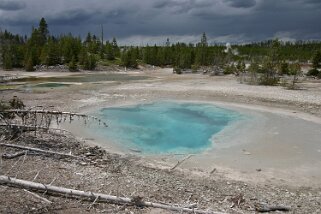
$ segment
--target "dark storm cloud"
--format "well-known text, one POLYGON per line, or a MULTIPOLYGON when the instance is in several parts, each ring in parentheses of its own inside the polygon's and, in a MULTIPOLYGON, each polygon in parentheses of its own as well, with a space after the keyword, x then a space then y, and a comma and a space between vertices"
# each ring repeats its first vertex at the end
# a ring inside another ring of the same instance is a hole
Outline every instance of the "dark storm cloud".
MULTIPOLYGON (((319 0, 306 0, 305 2, 309 4, 314 4, 321 5, 321 1, 319 0)), ((303 0, 303 2, 304 2, 304 1, 303 0)))
POLYGON ((26 7, 26 4, 24 2, 12 1, 2 1, 0 0, 0 10, 14 11, 19 10, 20 10, 26 7))
POLYGON ((121 41, 139 44, 154 43, 162 43, 168 37, 173 41, 193 42, 198 41, 202 32, 206 32, 211 42, 244 42, 262 40, 277 37, 285 40, 302 39, 321 39, 321 26, 319 22, 321 18, 321 0, 152 0, 90 0, 57 0, 53 1, 47 0, 28 0, 12 1, 0 1, 0 27, 9 29, 19 33, 31 33, 24 30, 37 25, 41 17, 45 17, 50 27, 50 32, 57 34, 71 32, 77 35, 84 35, 89 31, 98 34, 103 23, 106 37, 117 36, 121 41), (4 2, 10 2, 11 6, 6 6, 7 10, 3 10, 4 2), (16 14, 7 9, 21 9, 16 14))
POLYGON ((161 0, 156 2, 153 5, 154 8, 158 9, 171 10, 177 12, 183 12, 187 13, 188 12, 192 9, 199 8, 203 8, 212 6, 215 2, 216 1, 204 0, 161 0))
POLYGON ((238 8, 248 8, 252 7, 256 5, 256 1, 254 0, 225 0, 225 2, 227 2, 230 6, 238 8))
POLYGON ((85 10, 81 9, 77 10, 69 10, 55 14, 50 17, 47 18, 47 21, 54 25, 77 25, 80 23, 85 23, 89 21, 93 16, 93 14, 85 10))

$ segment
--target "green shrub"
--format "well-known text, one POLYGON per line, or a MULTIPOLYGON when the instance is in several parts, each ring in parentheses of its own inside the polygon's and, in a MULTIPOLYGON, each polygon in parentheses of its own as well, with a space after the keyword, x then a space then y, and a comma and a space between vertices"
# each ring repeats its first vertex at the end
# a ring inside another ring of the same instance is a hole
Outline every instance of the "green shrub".
POLYGON ((199 68, 199 66, 194 64, 194 65, 191 66, 192 72, 194 73, 198 72, 199 68))
POLYGON ((177 74, 182 74, 182 69, 178 67, 174 67, 174 72, 177 74))
POLYGON ((290 73, 289 64, 285 62, 284 62, 280 64, 280 69, 279 67, 280 71, 280 74, 283 75, 288 75, 290 73))
POLYGON ((262 76, 259 80, 259 84, 262 85, 266 85, 270 86, 277 85, 279 82, 279 78, 276 77, 272 78, 267 78, 266 76, 262 76))
POLYGON ((223 72, 225 75, 233 74, 236 73, 236 69, 234 65, 226 65, 223 72))
POLYGON ((309 70, 307 74, 307 76, 317 76, 321 73, 317 70, 319 69, 312 68, 314 69, 309 70))

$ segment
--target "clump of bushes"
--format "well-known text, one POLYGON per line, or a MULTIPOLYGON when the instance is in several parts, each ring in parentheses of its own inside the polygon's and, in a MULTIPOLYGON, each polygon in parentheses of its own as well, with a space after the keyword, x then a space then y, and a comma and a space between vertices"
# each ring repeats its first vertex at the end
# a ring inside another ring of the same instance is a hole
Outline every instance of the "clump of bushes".
POLYGON ((262 85, 273 86, 278 84, 279 82, 279 77, 268 77, 264 75, 262 75, 259 79, 259 84, 262 85))
POLYGON ((173 69, 174 73, 178 74, 182 74, 182 69, 178 67, 174 67, 173 69))
POLYGON ((310 70, 309 70, 307 74, 307 76, 312 76, 316 77, 321 78, 321 71, 317 70, 319 69, 314 68, 310 70))
POLYGON ((200 67, 200 66, 194 64, 194 65, 191 66, 191 68, 193 73, 197 73, 200 67))
POLYGON ((226 65, 224 68, 224 72, 223 70, 224 75, 227 75, 236 73, 236 67, 233 65, 226 65))

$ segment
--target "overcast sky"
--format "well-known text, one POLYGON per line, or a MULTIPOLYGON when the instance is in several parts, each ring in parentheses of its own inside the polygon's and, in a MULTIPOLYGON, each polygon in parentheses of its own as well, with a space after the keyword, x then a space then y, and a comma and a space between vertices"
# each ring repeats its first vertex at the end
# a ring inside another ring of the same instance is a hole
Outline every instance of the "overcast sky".
POLYGON ((285 40, 321 40, 321 0, 0 0, 0 26, 2 30, 7 29, 12 32, 17 33, 29 34, 33 25, 37 26, 41 16, 46 19, 51 33, 56 34, 72 32, 74 34, 84 36, 90 31, 98 35, 100 34, 100 25, 103 24, 105 33, 105 39, 110 39, 114 36, 122 43, 143 45, 148 44, 158 44, 165 43, 167 36, 173 42, 179 41, 184 42, 196 42, 200 40, 202 32, 206 32, 209 42, 247 42, 278 38, 285 40))

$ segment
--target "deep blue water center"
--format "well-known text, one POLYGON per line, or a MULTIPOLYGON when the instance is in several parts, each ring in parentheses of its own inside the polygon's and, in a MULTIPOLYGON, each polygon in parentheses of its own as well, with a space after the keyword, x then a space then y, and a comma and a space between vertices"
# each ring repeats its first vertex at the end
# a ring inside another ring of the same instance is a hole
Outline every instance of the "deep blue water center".
POLYGON ((200 152, 212 146, 212 136, 222 130, 233 122, 240 119, 241 115, 237 112, 230 110, 221 108, 208 104, 185 103, 173 102, 157 102, 157 103, 137 105, 135 106, 111 108, 105 108, 100 111, 101 117, 106 121, 108 121, 109 127, 103 130, 102 132, 98 130, 103 137, 120 143, 129 148, 140 150, 144 153, 183 153, 200 152))

